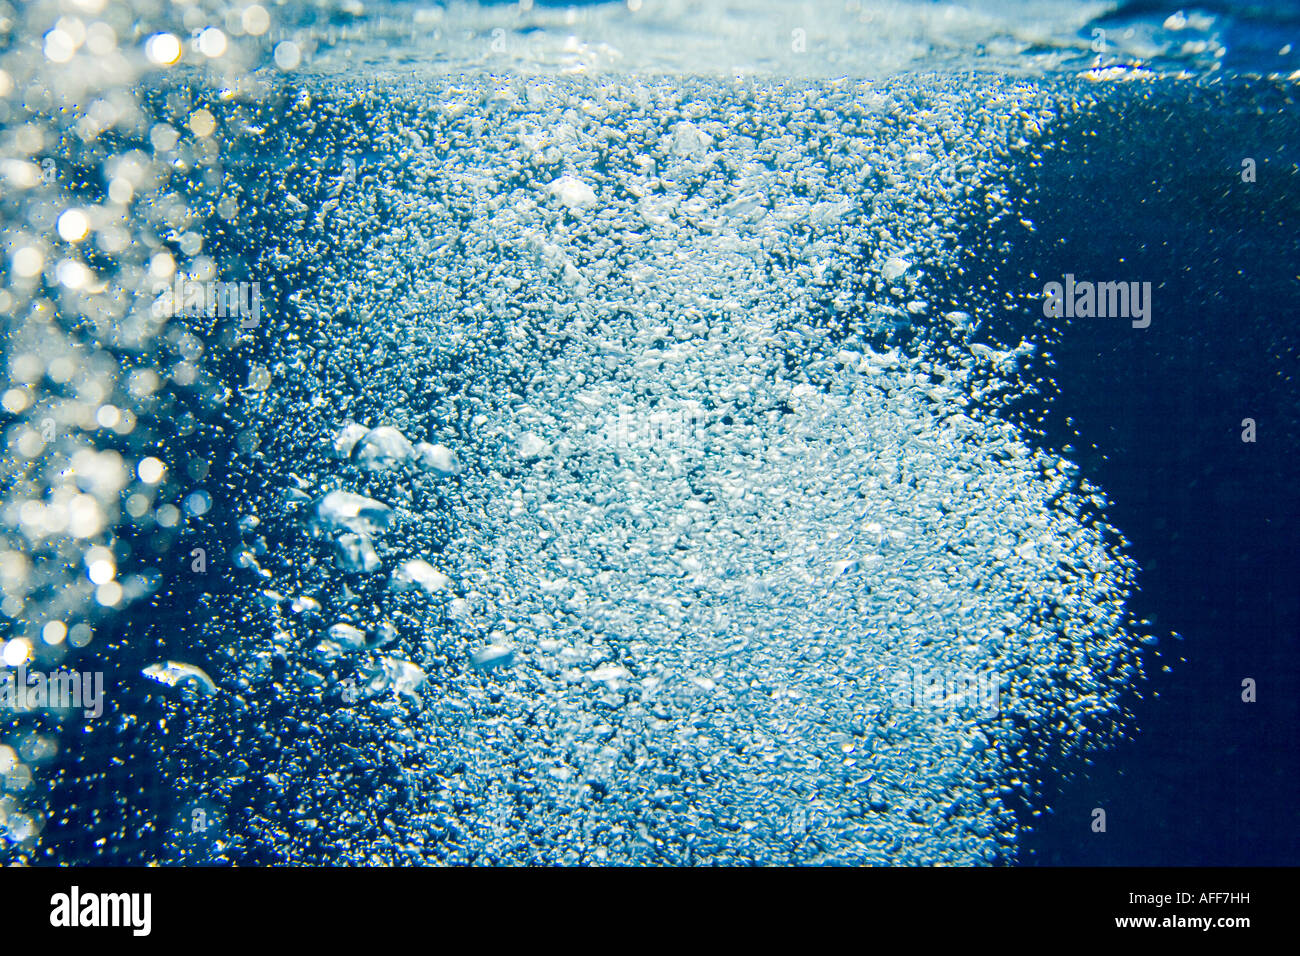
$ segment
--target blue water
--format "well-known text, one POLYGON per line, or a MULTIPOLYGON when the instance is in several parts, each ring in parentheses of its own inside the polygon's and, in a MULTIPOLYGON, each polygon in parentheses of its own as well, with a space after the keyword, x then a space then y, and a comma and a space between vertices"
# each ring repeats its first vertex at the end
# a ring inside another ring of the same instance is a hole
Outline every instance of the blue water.
POLYGON ((1297 657, 1285 637, 1296 628, 1296 455, 1287 438, 1298 425, 1296 391, 1295 218, 1300 206, 1295 160, 1296 113, 1288 98, 1230 85, 1197 97, 1156 95, 1080 124, 1098 135, 1084 140, 1082 127, 1036 177, 1038 235, 1065 239, 1055 250, 1033 246, 1007 260, 1012 275, 1031 261, 1053 275, 1067 262, 1083 274, 1141 273, 1166 277, 1159 294, 1168 321, 1152 324, 1140 341, 1107 325, 1069 328, 1053 350, 1060 395, 1045 431, 1085 449, 1085 466, 1115 502, 1110 512, 1143 569, 1135 613, 1158 623, 1163 661, 1134 706, 1137 730, 1132 740, 1099 758, 1085 779, 1063 785, 1057 811, 1026 843, 1029 861, 1054 864, 1289 865, 1298 847, 1294 815, 1283 796, 1297 776, 1297 756, 1288 739, 1298 717, 1297 698, 1284 691, 1297 677, 1297 657), (1110 820, 1116 840, 1081 839, 1067 820, 1092 806, 1124 806, 1110 820), (1254 191, 1236 189, 1233 176, 1247 153, 1270 171, 1254 191), (1275 440, 1243 444, 1241 421, 1271 422, 1275 440), (1247 705, 1240 700, 1245 677, 1280 691, 1247 705))
MULTIPOLYGON (((287 7, 236 70, 262 84, 223 99, 200 67, 142 73, 131 88, 146 116, 181 128, 182 152, 168 153, 155 131, 113 130, 92 146, 58 139, 59 197, 8 207, 8 220, 51 229, 59 203, 97 201, 127 147, 164 154, 169 186, 140 183, 133 242, 186 262, 190 228, 222 278, 261 282, 265 320, 247 335, 217 317, 176 317, 128 362, 165 372, 156 400, 107 391, 142 423, 136 432, 83 439, 168 464, 155 501, 103 532, 119 574, 154 575, 153 593, 106 608, 61 604, 53 575, 5 612, 16 640, 57 619, 94 623, 94 641, 74 655, 30 639, 34 658, 102 670, 113 693, 85 730, 33 714, 0 725, 36 780, 12 805, 0 859, 96 864, 1249 865, 1296 863, 1297 597, 1297 282, 1299 6, 1131 3, 1086 15, 1063 4, 904 4, 803 20, 760 3, 745 17, 716 7, 538 4, 287 7), (1006 683, 997 714, 899 704, 887 679, 898 667, 998 672, 1006 683), (1151 319, 1045 317, 1043 283, 1065 277, 1152 282, 1151 319), (360 493, 392 509, 384 529, 330 514, 328 492, 360 493), (203 668, 214 694, 163 686, 147 670, 165 660, 203 668), (202 490, 215 504, 169 525, 154 508, 202 490), (197 387, 174 375, 184 331, 201 344, 197 387), (171 189, 194 211, 187 226, 159 226, 171 189), (415 442, 446 444, 460 467, 439 471, 415 442), (54 758, 24 757, 32 728, 59 742, 54 758), (446 586, 409 584, 414 559, 448 575, 446 586), (216 116, 216 133, 185 133, 198 106, 216 116), (366 456, 382 441, 397 441, 393 465, 366 456)), ((49 280, 61 330, 90 353, 105 345, 87 307, 49 280)), ((37 350, 39 308, 17 309, 2 350, 16 388, 23 351, 37 350)), ((11 454, 3 489, 16 500, 52 478, 11 454)), ((39 563, 46 546, 9 519, 6 542, 39 563)), ((51 373, 31 387, 41 402, 64 394, 51 373)), ((13 302, 36 295, 12 266, 13 302)), ((84 256, 112 275, 112 253, 84 256)))

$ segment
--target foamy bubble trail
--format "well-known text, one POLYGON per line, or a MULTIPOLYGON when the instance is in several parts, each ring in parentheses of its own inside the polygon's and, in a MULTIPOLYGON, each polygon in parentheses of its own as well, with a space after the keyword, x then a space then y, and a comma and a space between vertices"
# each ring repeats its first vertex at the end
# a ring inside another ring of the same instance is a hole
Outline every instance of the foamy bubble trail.
POLYGON ((164 763, 176 786, 238 804, 249 785, 246 767, 277 766, 264 798, 244 799, 230 857, 303 861, 989 863, 1015 854, 1014 792, 1032 790, 1033 766, 1114 725, 1122 689, 1139 671, 1123 612, 1132 567, 1081 505, 1093 493, 1070 463, 1037 450, 989 409, 986 395, 1013 388, 1030 343, 1000 351, 972 340, 982 306, 933 315, 957 258, 960 221, 1002 216, 992 155, 1021 151, 1057 109, 1050 94, 1003 81, 689 85, 558 80, 442 82, 385 91, 307 84, 264 118, 291 167, 265 169, 266 225, 256 270, 299 277, 259 330, 247 356, 265 387, 243 389, 234 416, 259 447, 238 462, 246 579, 258 592, 236 596, 221 671, 230 695, 187 713, 187 735, 164 763))

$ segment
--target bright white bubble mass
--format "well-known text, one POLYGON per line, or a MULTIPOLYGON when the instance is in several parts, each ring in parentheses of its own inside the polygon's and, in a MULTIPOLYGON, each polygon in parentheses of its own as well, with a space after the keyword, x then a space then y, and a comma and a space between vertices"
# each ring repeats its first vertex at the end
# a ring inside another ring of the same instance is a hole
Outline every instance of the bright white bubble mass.
MULTIPOLYGON (((982 389, 1011 388, 1034 343, 999 350, 973 341, 975 301, 961 322, 923 323, 959 253, 953 218, 1009 214, 994 198, 968 199, 999 170, 982 157, 991 141, 1013 154, 1060 109, 1050 95, 998 81, 982 85, 977 109, 957 83, 812 83, 784 88, 577 79, 407 85, 378 96, 333 84, 302 90, 280 121, 346 145, 361 105, 375 133, 356 188, 318 161, 327 208, 279 210, 288 225, 261 252, 264 265, 297 263, 313 274, 263 343, 267 368, 296 368, 291 387, 249 390, 241 426, 285 452, 246 460, 249 562, 285 598, 308 595, 322 610, 275 618, 274 636, 258 637, 256 601, 230 664, 259 698, 365 702, 396 721, 345 716, 405 754, 398 835, 431 859, 547 862, 986 863, 1015 854, 1014 794, 1029 791, 1027 753, 1052 764, 1114 731, 1123 690, 1140 673, 1124 613, 1132 565, 1077 504, 1093 493, 1070 462, 1040 450, 975 398, 982 389), (328 343, 328 360, 302 362, 300 341, 328 343), (294 515, 298 532, 267 539, 263 526, 294 515), (921 155, 931 170, 925 178, 891 176, 921 155), (662 427, 674 410, 690 409, 690 428, 662 427), (908 345, 880 343, 911 324, 919 333, 908 345), (268 663, 287 650, 291 665, 277 678, 268 663), (348 254, 319 256, 322 236, 348 254)), ((373 851, 368 839, 326 822, 334 858, 361 859, 373 851)), ((372 793, 330 790, 339 812, 363 813, 372 793)))

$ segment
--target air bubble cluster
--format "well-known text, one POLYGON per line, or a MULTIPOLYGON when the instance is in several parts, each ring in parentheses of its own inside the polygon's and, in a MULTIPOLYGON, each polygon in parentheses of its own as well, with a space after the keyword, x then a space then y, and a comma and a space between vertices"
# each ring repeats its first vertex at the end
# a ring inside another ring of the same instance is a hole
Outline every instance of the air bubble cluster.
MULTIPOLYGON (((82 728, 43 705, 0 713, 0 861, 53 860, 55 844, 122 861, 473 863, 976 863, 1015 857, 1015 801, 1123 726, 1122 697, 1142 676, 1125 609, 1135 569, 1098 513, 1102 493, 996 412, 1004 397, 1029 391, 1020 374, 1036 345, 981 337, 990 309, 961 249, 965 229, 1015 215, 1002 179, 1083 96, 1041 76, 1093 64, 1072 14, 1043 3, 1041 31, 935 4, 852 3, 792 32, 785 6, 760 4, 743 24, 712 2, 665 13, 658 32, 643 29, 651 6, 387 8, 380 4, 55 0, 0 8, 15 42, 0 53, 1 368, 0 673, 74 666, 111 673, 106 716, 82 728), (1001 692, 992 711, 899 692, 900 672, 941 687, 950 675, 993 675, 1001 692), (196 850, 169 822, 192 805, 211 807, 224 829, 196 850), (121 766, 128 782, 106 798, 108 769, 121 766), (947 73, 886 79, 905 67, 947 73)), ((1106 60, 1092 80, 1147 78, 1147 70, 1106 60)))
POLYGON ((974 341, 982 304, 929 320, 928 301, 952 293, 961 220, 1005 216, 989 147, 1013 157, 1057 109, 1051 95, 1022 84, 983 82, 977 109, 958 82, 743 86, 571 80, 437 83, 383 92, 336 83, 305 85, 269 127, 294 142, 292 171, 273 171, 267 200, 282 192, 260 251, 259 269, 303 276, 253 348, 274 382, 237 409, 263 440, 241 474, 272 597, 237 595, 220 671, 236 700, 189 710, 186 721, 214 743, 183 785, 235 796, 247 780, 222 775, 220 753, 235 749, 254 767, 278 752, 277 801, 245 805, 231 859, 374 862, 981 863, 1014 856, 1016 794, 1033 795, 1035 769, 1107 738, 1121 717, 1120 698, 1140 673, 1124 610, 1134 568, 1084 503, 1093 493, 1069 463, 1034 447, 983 398, 1014 386, 1032 342, 1002 348, 974 341), (897 674, 994 674, 1000 693, 993 711, 899 700, 897 674), (347 155, 358 157, 356 183, 332 188, 347 155), (642 427, 686 407, 690 428, 642 427), (396 639, 376 647, 374 628, 391 627, 396 639))

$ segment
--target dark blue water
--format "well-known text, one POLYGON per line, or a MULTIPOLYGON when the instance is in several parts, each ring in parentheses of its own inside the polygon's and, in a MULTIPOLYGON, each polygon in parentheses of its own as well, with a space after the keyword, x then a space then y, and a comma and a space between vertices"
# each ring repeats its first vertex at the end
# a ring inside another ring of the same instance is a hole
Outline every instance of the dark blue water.
POLYGON ((1068 125, 1027 188, 1037 232, 1033 241, 1018 243, 1004 267, 1008 287, 1020 276, 1113 276, 1155 280, 1153 319, 1144 331, 1118 320, 1078 319, 1059 337, 1048 369, 1060 392, 1044 425, 1048 442, 1076 446, 1084 470, 1110 494, 1110 518, 1126 537, 1142 570, 1134 610, 1160 639, 1158 664, 1131 704, 1137 721, 1134 738, 1097 757, 1086 777, 1058 784, 1060 795, 1025 844, 1024 861, 1053 864, 1204 865, 1293 864, 1300 856, 1300 835, 1294 805, 1300 672, 1294 636, 1300 626, 1300 555, 1297 550, 1300 486, 1298 365, 1300 222, 1300 115, 1288 93, 1243 84, 1187 94, 1168 90, 1123 99, 1068 125), (1084 824, 1095 806, 1108 809, 1108 833, 1095 835, 1084 824), (1244 184, 1240 174, 1245 156, 1257 160, 1258 181, 1244 184), (1242 682, 1249 677, 1259 684, 1257 703, 1242 702, 1242 682), (1242 442, 1244 418, 1256 420, 1258 441, 1242 442))

